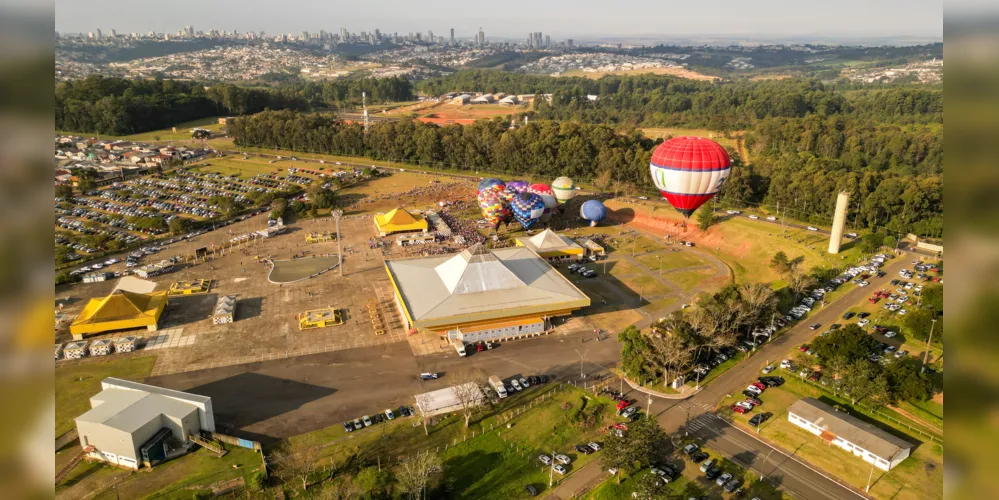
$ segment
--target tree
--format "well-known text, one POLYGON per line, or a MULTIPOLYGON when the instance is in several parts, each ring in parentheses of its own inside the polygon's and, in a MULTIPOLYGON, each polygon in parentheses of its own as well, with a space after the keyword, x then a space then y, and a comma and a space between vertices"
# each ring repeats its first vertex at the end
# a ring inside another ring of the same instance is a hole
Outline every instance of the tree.
POLYGON ((270 218, 275 219, 283 217, 288 207, 287 199, 283 198, 275 198, 271 203, 271 213, 270 218))
POLYGON ((840 360, 839 363, 848 365, 858 361, 865 361, 876 348, 878 343, 873 337, 867 334, 857 324, 850 324, 844 327, 815 338, 811 345, 813 351, 824 366, 828 366, 832 360, 840 360))
POLYGON ((320 446, 314 437, 307 435, 300 439, 290 440, 285 443, 284 448, 272 454, 272 458, 277 468, 278 475, 286 481, 295 480, 301 480, 303 491, 307 489, 310 476, 316 469, 320 455, 320 446))
POLYGON ((800 297, 810 288, 815 285, 815 278, 810 274, 801 271, 794 267, 789 273, 787 277, 789 287, 793 293, 795 301, 800 297))
POLYGON ((610 168, 607 168, 597 173, 597 174, 593 181, 594 186, 595 186, 602 191, 606 191, 607 188, 611 185, 613 172, 610 168))
POLYGON ((414 406, 420 414, 422 424, 426 435, 429 435, 428 426, 429 414, 431 406, 433 403, 433 398, 426 393, 422 393, 414 396, 414 406))
POLYGON ((209 130, 201 128, 195 128, 192 132, 192 139, 203 140, 211 138, 211 133, 209 130))
POLYGON ((847 366, 844 372, 842 380, 843 380, 844 391, 848 396, 852 404, 865 397, 871 392, 871 380, 873 372, 873 366, 867 359, 855 361, 847 366))
POLYGON ((410 498, 414 500, 419 499, 423 491, 429 486, 433 486, 443 473, 443 469, 441 461, 437 454, 428 450, 416 453, 397 467, 395 475, 402 490, 408 494, 410 498))
POLYGON ((480 387, 485 385, 486 378, 480 370, 462 370, 457 373, 454 378, 455 385, 450 388, 461 409, 460 410, 464 417, 466 429, 470 426, 470 420, 475 411, 477 411, 481 405, 483 396, 480 387))
POLYGON ((667 322, 662 326, 655 326, 652 332, 647 336, 650 348, 648 357, 655 367, 663 375, 663 384, 668 387, 680 374, 686 371, 693 360, 693 350, 692 339, 689 333, 689 325, 684 323, 681 315, 675 314, 667 318, 667 322))
POLYGON ((169 220, 168 227, 171 233, 178 235, 188 232, 193 228, 194 221, 185 217, 177 216, 169 220))
POLYGON ((59 198, 67 199, 73 199, 73 189, 71 185, 67 184, 61 184, 55 187, 55 196, 59 198))
POLYGON ((706 231, 715 222, 715 218, 711 204, 706 204, 696 211, 696 216, 697 222, 699 230, 706 231))
POLYGON ((859 245, 861 252, 865 254, 871 254, 877 252, 885 240, 882 236, 876 233, 869 233, 862 236, 859 245))
POLYGON ((377 467, 367 467, 358 472, 354 479, 354 483, 363 493, 365 498, 376 499, 389 498, 395 478, 388 470, 381 470, 377 467))
POLYGON ((624 472, 631 474, 651 466, 661 458, 662 450, 670 446, 669 438, 656 419, 647 416, 629 424, 629 429, 623 438, 614 438, 607 441, 601 456, 601 463, 604 468, 616 468, 624 472))
POLYGON ((336 203, 336 196, 333 191, 325 188, 318 184, 316 184, 309 187, 307 191, 307 195, 310 202, 313 206, 321 209, 333 207, 336 203))
POLYGON ((918 339, 922 341, 926 341, 932 328, 934 332, 933 335, 935 339, 942 339, 943 321, 938 321, 934 327, 933 321, 936 317, 935 310, 919 308, 908 312, 902 319, 902 326, 911 338, 918 339))
POLYGON ((782 251, 777 251, 770 262, 770 267, 774 269, 778 274, 782 276, 790 271, 791 265, 787 255, 782 251))
POLYGON ((882 241, 882 245, 885 247, 889 247, 893 248, 897 245, 898 241, 896 237, 889 235, 884 237, 882 241))
POLYGON ((938 315, 943 312, 943 285, 938 284, 934 284, 923 287, 925 288, 921 291, 922 297, 922 303, 924 307, 930 308, 935 311, 938 315))
POLYGON ((331 481, 319 492, 319 500, 355 500, 359 499, 364 491, 359 486, 350 476, 345 475, 331 481))

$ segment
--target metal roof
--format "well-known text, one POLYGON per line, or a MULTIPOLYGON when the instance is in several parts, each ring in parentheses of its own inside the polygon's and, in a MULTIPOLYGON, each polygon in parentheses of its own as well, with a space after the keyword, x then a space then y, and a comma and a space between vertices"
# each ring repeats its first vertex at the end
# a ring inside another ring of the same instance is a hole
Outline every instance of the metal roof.
POLYGON ((788 412, 792 413, 833 434, 861 448, 889 461, 902 450, 912 448, 913 444, 873 425, 863 421, 843 411, 839 411, 828 405, 813 398, 804 398, 795 402, 788 408, 788 412))
POLYGON ((465 321, 480 321, 508 317, 514 314, 543 314, 547 312, 584 307, 590 305, 590 299, 570 282, 530 249, 519 247, 490 250, 478 244, 456 255, 400 260, 388 260, 385 264, 416 326, 421 327, 440 326, 465 321))
POLYGON ((549 228, 529 238, 518 238, 520 244, 533 250, 540 253, 545 252, 562 251, 572 249, 582 250, 581 246, 570 238, 559 234, 549 228))
POLYGON ((100 424, 128 433, 132 433, 162 415, 166 415, 176 418, 182 418, 198 411, 198 406, 165 396, 142 391, 114 388, 109 388, 90 399, 95 406, 75 420, 100 424))

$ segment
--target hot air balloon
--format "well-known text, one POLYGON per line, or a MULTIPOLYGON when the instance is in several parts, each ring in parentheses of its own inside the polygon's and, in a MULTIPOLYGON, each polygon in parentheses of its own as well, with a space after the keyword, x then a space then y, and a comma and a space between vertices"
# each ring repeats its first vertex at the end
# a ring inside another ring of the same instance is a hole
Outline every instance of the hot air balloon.
POLYGON ((540 183, 530 184, 530 186, 527 191, 530 192, 541 195, 548 195, 554 197, 554 192, 551 187, 546 184, 540 183))
POLYGON ((481 180, 478 184, 477 188, 477 192, 480 192, 488 187, 497 185, 504 186, 504 182, 499 179, 493 178, 486 178, 481 180))
POLYGON ((653 153, 650 165, 651 174, 655 184, 663 196, 669 203, 686 217, 690 216, 693 212, 718 192, 731 172, 731 160, 725 149, 717 143, 709 139, 688 136, 674 138, 660 144, 653 153))
POLYGON ((580 211, 580 217, 588 221, 589 221, 591 226, 596 226, 598 222, 604 219, 606 216, 607 211, 605 206, 599 200, 588 200, 582 204, 580 211))
POLYGON ((524 229, 528 229, 534 225, 542 216, 544 212, 544 203, 541 197, 537 194, 524 192, 515 195, 512 200, 511 205, 513 214, 517 221, 522 225, 524 229))
POLYGON ((514 180, 506 183, 506 189, 516 194, 522 193, 527 191, 530 185, 528 182, 521 180, 514 180))
POLYGON ((504 190, 496 186, 492 186, 480 191, 477 197, 477 200, 482 212, 483 217, 487 222, 491 224, 494 230, 502 223, 508 221, 510 214, 510 206, 505 202, 504 195, 504 190))
POLYGON ((543 223, 547 223, 551 218, 554 214, 554 211, 558 204, 557 200, 553 195, 549 194, 543 194, 533 193, 538 195, 543 200, 544 206, 544 212, 540 220, 543 223))
POLYGON ((563 204, 572 199, 575 195, 575 186, 573 181, 567 177, 559 177, 552 183, 551 187, 557 200, 558 200, 559 204, 563 204))

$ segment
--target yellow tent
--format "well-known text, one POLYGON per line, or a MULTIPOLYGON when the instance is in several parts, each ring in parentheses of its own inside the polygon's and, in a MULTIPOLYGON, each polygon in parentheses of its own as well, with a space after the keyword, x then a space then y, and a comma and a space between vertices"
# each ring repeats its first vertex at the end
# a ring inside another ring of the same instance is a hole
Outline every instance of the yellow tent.
POLYGON ((392 233, 399 232, 406 232, 419 231, 426 232, 428 229, 428 222, 421 216, 411 214, 403 208, 397 208, 385 214, 376 214, 374 217, 375 226, 380 236, 385 236, 392 233))
POLYGON ((93 334, 109 331, 144 327, 155 332, 157 323, 167 303, 167 292, 156 292, 148 294, 143 294, 120 290, 116 290, 103 299, 91 299, 70 325, 70 331, 75 339, 82 339, 84 334, 93 334))

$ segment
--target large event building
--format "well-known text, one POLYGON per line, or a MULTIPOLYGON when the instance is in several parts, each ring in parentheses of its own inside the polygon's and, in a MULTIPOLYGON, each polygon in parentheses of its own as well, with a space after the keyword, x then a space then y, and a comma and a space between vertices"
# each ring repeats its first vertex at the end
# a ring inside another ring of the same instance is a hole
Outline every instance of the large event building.
POLYGON ((436 333, 468 343, 484 340, 500 340, 540 334, 550 329, 552 317, 569 315, 574 311, 590 305, 590 299, 530 248, 518 247, 491 250, 478 243, 457 254, 444 256, 386 261, 385 265, 395 291, 395 301, 407 328, 436 333))

